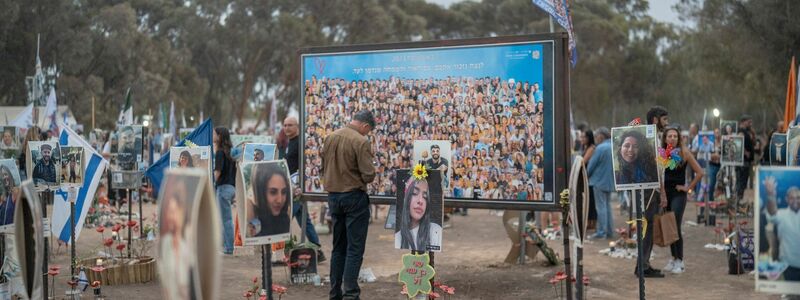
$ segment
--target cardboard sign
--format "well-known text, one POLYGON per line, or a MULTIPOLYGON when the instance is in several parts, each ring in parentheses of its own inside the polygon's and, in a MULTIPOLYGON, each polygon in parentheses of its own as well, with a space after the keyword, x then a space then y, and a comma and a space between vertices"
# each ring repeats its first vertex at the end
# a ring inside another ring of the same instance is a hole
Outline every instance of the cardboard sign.
POLYGON ((420 294, 430 294, 432 290, 431 282, 430 281, 435 275, 435 271, 429 263, 430 259, 429 255, 426 253, 421 255, 411 254, 406 254, 402 256, 403 267, 398 276, 398 280, 405 285, 408 298, 413 298, 420 294))

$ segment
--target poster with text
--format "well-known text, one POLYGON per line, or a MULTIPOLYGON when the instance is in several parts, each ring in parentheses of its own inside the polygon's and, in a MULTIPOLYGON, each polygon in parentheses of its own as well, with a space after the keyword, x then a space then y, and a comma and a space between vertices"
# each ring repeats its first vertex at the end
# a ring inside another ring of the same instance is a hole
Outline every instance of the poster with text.
POLYGON ((710 161, 712 153, 716 152, 715 143, 716 143, 716 139, 713 131, 700 131, 697 136, 697 139, 692 146, 692 150, 696 153, 698 161, 710 161))
POLYGON ((116 160, 117 165, 121 171, 138 171, 138 162, 142 162, 143 152, 143 127, 139 125, 118 126, 118 142, 116 160))
POLYGON ((13 159, 17 158, 20 152, 20 142, 21 140, 18 128, 13 126, 0 126, 0 129, 2 129, 2 140, 0 140, 0 158, 13 159))
POLYGON ((652 188, 659 188, 659 177, 656 156, 657 151, 656 138, 656 130, 655 125, 641 125, 639 126, 617 127, 611 129, 612 147, 612 157, 615 185, 617 191, 652 188))
POLYGON ((301 54, 302 77, 301 88, 301 147, 304 151, 301 163, 302 180, 306 194, 324 193, 324 187, 318 183, 322 168, 321 149, 325 138, 336 130, 346 126, 355 112, 368 108, 376 118, 376 125, 369 138, 374 150, 377 178, 367 186, 369 195, 391 199, 396 195, 394 174, 396 169, 411 169, 418 159, 414 140, 449 141, 450 153, 445 156, 443 146, 441 156, 449 161, 446 190, 465 190, 467 185, 475 185, 487 192, 477 198, 446 192, 448 199, 494 203, 516 203, 530 200, 546 204, 554 204, 555 136, 555 50, 558 44, 551 40, 523 40, 519 37, 509 37, 506 42, 488 39, 484 41, 461 41, 462 45, 445 46, 408 44, 392 49, 380 46, 345 49, 339 52, 301 54), (545 191, 538 193, 527 193, 527 189, 541 186, 545 191), (529 169, 517 166, 534 165, 529 169))
POLYGON ((756 172, 756 210, 754 214, 756 230, 756 236, 755 246, 757 257, 755 266, 757 271, 755 277, 757 291, 784 294, 800 294, 800 229, 798 220, 800 215, 800 168, 784 167, 759 167, 756 172))
POLYGON ((244 155, 241 161, 247 162, 251 162, 270 161, 276 158, 276 144, 247 143, 246 143, 244 146, 244 155))
POLYGON ((242 157, 242 154, 244 150, 245 144, 249 143, 264 144, 274 144, 273 138, 271 136, 263 135, 231 135, 231 140, 233 146, 231 150, 233 158, 239 161, 242 157))
POLYGON ((15 207, 19 196, 20 178, 19 171, 16 164, 16 160, 8 159, 0 159, 0 226, 10 225, 14 223, 15 207))
POLYGON ((172 147, 170 150, 170 168, 198 168, 206 170, 210 174, 213 168, 211 151, 209 146, 199 146, 195 147, 172 147))
POLYGON ((438 170, 427 170, 427 179, 415 179, 411 174, 411 170, 400 169, 396 171, 397 184, 395 234, 395 248, 419 251, 432 251, 437 252, 442 251, 443 195, 441 176, 442 172, 438 170))

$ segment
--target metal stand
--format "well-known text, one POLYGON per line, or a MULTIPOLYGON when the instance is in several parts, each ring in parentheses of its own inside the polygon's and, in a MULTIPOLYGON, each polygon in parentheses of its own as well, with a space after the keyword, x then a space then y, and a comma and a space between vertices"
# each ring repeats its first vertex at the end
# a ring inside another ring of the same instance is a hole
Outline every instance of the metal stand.
POLYGON ((273 300, 272 281, 272 263, 271 259, 272 253, 272 249, 271 244, 261 245, 262 255, 262 287, 265 291, 267 300, 273 300))
MULTIPOLYGON (((49 280, 48 276, 49 266, 49 237, 45 235, 44 248, 44 261, 42 267, 43 274, 43 278, 42 293, 48 297, 49 293, 49 280)), ((44 196, 53 191, 45 191, 40 193, 40 199, 42 202, 42 214, 43 218, 47 218, 47 201, 44 196)))
POLYGON ((573 294, 571 280, 573 278, 571 273, 572 273, 570 260, 569 233, 569 225, 568 221, 569 207, 569 202, 567 202, 565 206, 562 201, 562 219, 561 217, 562 225, 562 237, 564 248, 564 262, 565 272, 567 276, 566 293, 566 299, 573 299, 573 294))
MULTIPOLYGON (((742 242, 741 231, 741 227, 738 221, 738 214, 740 198, 739 196, 738 187, 736 168, 732 165, 725 165, 728 169, 728 173, 731 178, 730 182, 733 188, 732 194, 733 198, 734 207, 733 208, 731 219, 734 223, 734 227, 736 232, 736 245, 737 267, 737 274, 743 274, 743 267, 741 251, 742 242)), ((747 184, 746 182, 743 184, 747 184)))
POLYGON ((583 273, 583 249, 582 245, 576 248, 576 263, 577 265, 575 279, 576 277, 576 283, 575 281, 576 289, 576 299, 584 299, 583 273))
MULTIPOLYGON (((524 265, 526 261, 526 247, 527 241, 525 238, 525 233, 524 226, 527 212, 523 211, 520 211, 519 217, 519 221, 518 231, 520 239, 520 255, 518 261, 519 265, 524 265)), ((431 254, 432 257, 432 251, 431 254)))
MULTIPOLYGON (((128 210, 128 221, 132 221, 132 194, 130 189, 126 189, 127 194, 128 210)), ((132 230, 131 226, 128 226, 128 231, 127 243, 128 245, 127 250, 127 254, 128 260, 132 258, 131 244, 132 240, 132 230)))
POLYGON ((305 243, 306 239, 307 222, 308 218, 307 209, 307 204, 305 201, 301 201, 301 234, 300 243, 303 244, 305 243))
POLYGON ((141 191, 139 191, 139 198, 138 202, 139 210, 139 222, 140 238, 141 240, 145 240, 146 238, 144 234, 143 213, 143 197, 141 193, 141 191))
MULTIPOLYGON (((644 189, 638 190, 641 197, 635 197, 634 205, 636 206, 636 215, 637 237, 637 262, 639 293, 639 299, 644 300, 645 298, 645 290, 644 267, 644 263, 643 258, 644 254, 643 245, 643 239, 642 222, 644 207, 644 189)), ((635 196, 636 192, 632 190, 631 195, 635 196)))

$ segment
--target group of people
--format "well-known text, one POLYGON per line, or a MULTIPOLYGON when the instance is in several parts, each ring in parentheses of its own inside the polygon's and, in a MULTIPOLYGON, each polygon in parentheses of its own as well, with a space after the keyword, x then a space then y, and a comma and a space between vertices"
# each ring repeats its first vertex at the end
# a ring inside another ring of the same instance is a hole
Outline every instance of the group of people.
POLYGON ((349 81, 342 79, 312 79, 305 84, 306 124, 304 173, 307 192, 324 192, 321 170, 321 148, 324 138, 345 125, 348 116, 364 109, 374 113, 377 122, 374 137, 369 141, 375 152, 377 179, 366 186, 369 193, 375 195, 394 195, 394 170, 412 168, 413 163, 413 140, 449 140, 452 145, 452 195, 473 199, 475 190, 480 190, 482 199, 543 200, 544 150, 543 128, 546 117, 542 90, 538 83, 520 82, 498 78, 481 78, 453 77, 432 79, 412 79, 392 77, 388 79, 349 81))

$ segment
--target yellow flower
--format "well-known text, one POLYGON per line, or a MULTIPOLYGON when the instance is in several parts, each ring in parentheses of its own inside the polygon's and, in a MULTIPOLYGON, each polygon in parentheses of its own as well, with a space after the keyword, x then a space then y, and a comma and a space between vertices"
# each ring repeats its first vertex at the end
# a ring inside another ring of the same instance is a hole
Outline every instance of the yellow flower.
POLYGON ((420 164, 416 164, 412 172, 412 176, 417 180, 423 180, 428 176, 427 171, 424 165, 420 164))

